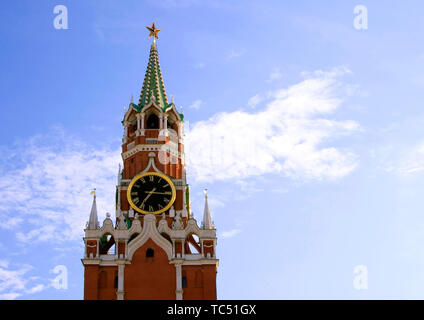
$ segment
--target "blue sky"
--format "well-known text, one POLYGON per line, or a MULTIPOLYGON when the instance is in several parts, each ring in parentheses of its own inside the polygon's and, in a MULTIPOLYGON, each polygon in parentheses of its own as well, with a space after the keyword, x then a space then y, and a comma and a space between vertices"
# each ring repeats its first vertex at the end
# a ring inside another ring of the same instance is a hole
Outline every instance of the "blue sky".
POLYGON ((193 214, 200 218, 203 210, 203 189, 208 188, 211 211, 218 233, 218 298, 223 299, 320 299, 423 298, 424 276, 423 234, 424 120, 424 45, 421 40, 424 24, 421 13, 424 7, 420 1, 211 1, 190 0, 144 1, 21 1, 0 2, 0 95, 0 299, 79 299, 83 298, 82 237, 91 206, 90 188, 97 187, 100 218, 108 211, 113 213, 116 176, 120 159, 121 119, 132 94, 137 100, 147 63, 150 44, 145 27, 154 21, 160 29, 158 49, 167 95, 174 95, 176 105, 184 107, 188 153, 188 178, 191 185, 193 214), (62 264, 68 269, 68 290, 58 290, 52 286, 53 268, 62 264), (69 30, 55 30, 53 8, 60 3, 68 8, 69 30), (363 4, 368 10, 368 30, 354 29, 354 7, 363 4), (368 289, 358 290, 354 288, 354 267, 365 266, 368 273, 368 289))

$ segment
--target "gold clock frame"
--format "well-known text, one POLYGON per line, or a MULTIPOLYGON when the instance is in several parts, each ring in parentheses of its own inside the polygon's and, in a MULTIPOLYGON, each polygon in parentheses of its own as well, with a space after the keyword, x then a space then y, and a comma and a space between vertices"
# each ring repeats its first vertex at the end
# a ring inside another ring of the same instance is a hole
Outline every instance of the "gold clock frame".
POLYGON ((128 187, 127 192, 127 199, 131 207, 136 211, 143 214, 154 214, 156 215, 162 213, 171 208, 171 207, 175 201, 176 197, 176 190, 174 185, 171 179, 166 175, 161 173, 155 172, 146 172, 137 175, 132 179, 128 187), (170 201, 167 206, 157 211, 152 212, 148 211, 145 211, 137 207, 133 202, 131 198, 131 192, 132 188, 136 181, 137 181, 142 178, 148 176, 152 176, 150 175, 158 176, 167 181, 171 187, 172 191, 172 196, 170 201))

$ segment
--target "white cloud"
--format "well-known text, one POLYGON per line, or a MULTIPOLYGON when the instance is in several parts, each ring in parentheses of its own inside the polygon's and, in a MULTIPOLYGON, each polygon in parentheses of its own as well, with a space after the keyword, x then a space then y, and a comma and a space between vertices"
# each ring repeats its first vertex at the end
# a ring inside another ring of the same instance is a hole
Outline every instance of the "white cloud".
POLYGON ((1 227, 5 229, 12 229, 18 225, 23 222, 23 219, 19 217, 12 217, 10 218, 9 218, 5 221, 4 222, 1 227))
POLYGON ((244 53, 245 55, 246 50, 236 50, 232 49, 228 54, 226 58, 228 59, 226 60, 228 60, 242 56, 244 53))
POLYGON ((404 167, 400 169, 406 173, 414 173, 424 171, 424 141, 422 141, 412 149, 412 151, 410 154, 409 159, 406 160, 404 166, 404 167))
POLYGON ((14 300, 18 298, 18 297, 22 295, 19 293, 6 293, 4 294, 0 294, 0 300, 14 300))
POLYGON ((193 109, 198 110, 203 103, 203 101, 199 99, 195 101, 188 107, 191 109, 193 109))
POLYGON ((228 238, 233 237, 238 234, 242 232, 242 230, 240 229, 233 229, 231 230, 222 232, 220 235, 221 238, 228 238))
POLYGON ((43 284, 32 285, 31 289, 26 289, 33 281, 39 279, 36 277, 28 277, 27 274, 29 271, 33 269, 31 265, 24 265, 19 268, 14 270, 10 270, 8 262, 2 261, 5 262, 0 265, 0 300, 12 300, 17 298, 25 294, 31 294, 40 292, 48 287, 43 284))
POLYGON ((32 294, 37 293, 43 291, 46 287, 46 286, 42 284, 39 284, 35 286, 28 290, 26 290, 27 295, 28 294, 32 294))
POLYGON ((105 211, 114 211, 114 199, 117 169, 120 158, 120 150, 110 150, 93 148, 59 131, 43 136, 37 136, 24 143, 17 145, 15 149, 2 149, 0 154, 5 166, 0 166, 5 170, 0 171, 0 217, 4 222, 0 227, 17 230, 16 236, 18 240, 24 242, 47 241, 66 241, 72 239, 80 239, 91 209, 91 201, 90 190, 96 186, 98 195, 98 207, 101 218, 105 211))
POLYGON ((414 145, 405 145, 393 147, 383 147, 377 150, 378 157, 381 161, 382 165, 381 164, 382 169, 388 172, 392 172, 404 176, 409 176, 418 174, 424 172, 424 140, 414 145))
POLYGON ((263 101, 263 97, 259 94, 254 95, 256 96, 251 97, 248 101, 247 105, 251 108, 255 108, 257 105, 263 101))
POLYGON ((207 120, 195 123, 186 133, 186 155, 188 167, 187 171, 197 180, 220 180, 237 178, 241 179, 251 176, 269 173, 278 173, 296 179, 336 179, 344 177, 354 170, 358 163, 357 156, 352 152, 329 145, 334 138, 352 133, 359 129, 359 125, 354 121, 340 121, 331 119, 330 115, 338 109, 347 91, 339 78, 350 71, 342 69, 336 69, 330 72, 318 71, 308 75, 305 80, 288 88, 275 91, 271 101, 259 112, 236 111, 219 113, 207 120))
POLYGON ((270 82, 277 80, 282 78, 282 74, 278 68, 275 69, 271 72, 267 81, 270 82))

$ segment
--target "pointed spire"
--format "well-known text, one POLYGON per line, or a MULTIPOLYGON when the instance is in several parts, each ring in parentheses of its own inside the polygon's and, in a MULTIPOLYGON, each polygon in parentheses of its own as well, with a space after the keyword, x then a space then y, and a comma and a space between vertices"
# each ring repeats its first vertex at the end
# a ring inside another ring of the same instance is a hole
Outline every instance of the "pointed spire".
POLYGON ((140 96, 139 103, 139 107, 140 109, 149 104, 153 100, 157 106, 159 106, 163 111, 171 105, 168 103, 163 80, 160 68, 158 54, 157 49, 154 43, 151 46, 150 51, 149 60, 143 84, 140 96))
POLYGON ((203 219, 202 226, 203 229, 214 229, 213 223, 211 217, 209 208, 208 204, 208 200, 207 189, 204 190, 205 194, 205 203, 203 219))
POLYGON ((96 189, 95 189, 90 193, 93 194, 93 201, 90 215, 89 220, 87 225, 87 229, 94 230, 99 228, 99 223, 97 213, 96 196, 95 191, 96 193, 96 189))

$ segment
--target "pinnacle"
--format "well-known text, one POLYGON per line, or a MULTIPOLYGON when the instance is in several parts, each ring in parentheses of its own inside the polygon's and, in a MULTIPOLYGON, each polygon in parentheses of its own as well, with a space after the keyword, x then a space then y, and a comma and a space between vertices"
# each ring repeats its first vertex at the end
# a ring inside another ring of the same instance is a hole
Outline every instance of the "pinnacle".
POLYGON ((152 95, 154 96, 154 100, 162 110, 166 109, 169 106, 168 103, 163 80, 160 68, 159 60, 156 46, 152 45, 150 50, 148 66, 147 67, 141 92, 139 102, 139 107, 143 108, 145 106, 149 104, 152 100, 152 95))

